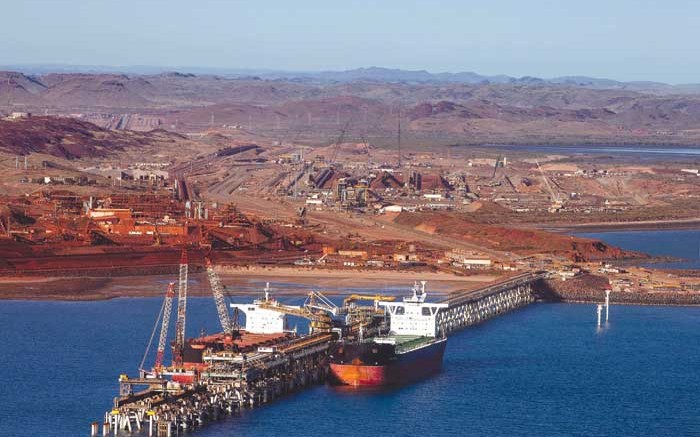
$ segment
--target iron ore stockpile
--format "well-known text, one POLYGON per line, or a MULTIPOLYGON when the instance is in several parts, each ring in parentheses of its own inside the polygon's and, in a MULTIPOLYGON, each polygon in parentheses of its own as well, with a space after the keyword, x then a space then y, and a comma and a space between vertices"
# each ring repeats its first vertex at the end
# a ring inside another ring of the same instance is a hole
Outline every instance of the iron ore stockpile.
MULTIPOLYGON (((139 377, 119 376, 120 394, 114 400, 113 408, 105 413, 103 422, 92 422, 91 435, 146 434, 150 436, 173 436, 247 408, 252 408, 269 402, 280 396, 313 384, 324 383, 329 375, 329 358, 337 346, 365 341, 396 330, 385 308, 394 306, 395 296, 351 295, 339 307, 318 292, 310 292, 303 306, 284 305, 271 296, 269 287, 265 288, 261 297, 248 304, 231 304, 232 313, 227 306, 222 285, 210 262, 206 262, 208 276, 222 329, 220 333, 186 340, 187 284, 188 267, 187 254, 183 251, 178 282, 169 284, 151 339, 155 337, 160 322, 160 331, 154 365, 150 370, 143 367, 149 352, 150 342, 141 364, 139 377), (175 339, 170 343, 172 358, 170 365, 164 364, 170 318, 177 293, 175 339), (287 315, 309 319, 309 334, 302 335, 287 329, 287 315), (241 327, 238 323, 239 312, 246 314, 246 327, 241 327), (360 300, 373 301, 373 305, 357 305, 360 300)), ((531 284, 541 277, 533 274, 519 276, 484 289, 450 295, 440 306, 440 311, 428 315, 436 333, 442 337, 453 331, 527 304, 534 301, 531 284)), ((414 298, 419 289, 417 284, 414 288, 414 298)))

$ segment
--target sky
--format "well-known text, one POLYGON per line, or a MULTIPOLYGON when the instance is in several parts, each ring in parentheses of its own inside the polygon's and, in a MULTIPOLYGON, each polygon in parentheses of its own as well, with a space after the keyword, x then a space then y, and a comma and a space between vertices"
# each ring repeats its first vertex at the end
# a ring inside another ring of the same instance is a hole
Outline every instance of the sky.
POLYGON ((569 75, 582 75, 623 80, 649 80, 673 83, 699 83, 700 75, 700 2, 680 0, 653 1, 637 0, 431 0, 370 0, 278 0, 0 0, 0 65, 31 64, 60 64, 126 66, 199 67, 311 71, 348 69, 373 66, 440 72, 474 71, 486 75, 536 76, 545 78, 569 75))

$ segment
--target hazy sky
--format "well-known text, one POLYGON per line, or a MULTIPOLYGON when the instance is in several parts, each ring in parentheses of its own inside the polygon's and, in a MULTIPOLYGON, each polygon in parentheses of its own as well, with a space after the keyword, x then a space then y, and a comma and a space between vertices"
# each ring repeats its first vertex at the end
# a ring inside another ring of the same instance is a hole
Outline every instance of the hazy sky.
POLYGON ((428 1, 406 0, 343 1, 327 0, 250 0, 0 0, 0 64, 52 63, 98 65, 130 65, 321 70, 376 66, 437 71, 475 71, 482 74, 530 75, 535 76, 585 75, 626 80, 657 80, 675 83, 700 81, 700 1, 590 0, 571 1, 519 0, 438 0, 428 1))

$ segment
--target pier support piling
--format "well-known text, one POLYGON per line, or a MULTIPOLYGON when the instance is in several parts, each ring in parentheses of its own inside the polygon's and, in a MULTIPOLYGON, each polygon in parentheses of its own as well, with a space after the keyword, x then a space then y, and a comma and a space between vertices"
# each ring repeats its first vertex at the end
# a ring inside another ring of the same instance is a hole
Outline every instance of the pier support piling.
POLYGON ((449 304, 448 308, 442 309, 437 316, 437 323, 440 332, 447 334, 459 329, 477 324, 503 313, 507 312, 534 302, 534 296, 532 288, 533 278, 523 277, 498 285, 475 291, 469 291, 452 296, 444 301, 449 304))

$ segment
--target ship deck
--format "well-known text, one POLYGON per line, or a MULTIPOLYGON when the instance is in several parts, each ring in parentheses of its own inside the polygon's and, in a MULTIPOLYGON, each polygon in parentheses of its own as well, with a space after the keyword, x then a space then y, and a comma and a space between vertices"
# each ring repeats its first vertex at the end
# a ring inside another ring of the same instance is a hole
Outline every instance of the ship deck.
POLYGON ((377 338, 370 339, 367 341, 372 341, 378 343, 384 343, 395 344, 397 352, 404 352, 409 351, 430 343, 436 341, 435 337, 404 335, 389 335, 381 338, 379 342, 377 338))
MULTIPOLYGON (((293 336, 289 333, 276 333, 266 334, 252 333, 242 330, 234 337, 233 344, 241 348, 245 348, 253 346, 258 346, 274 344, 290 339, 293 336)), ((224 333, 216 333, 210 335, 194 338, 187 341, 197 344, 208 344, 222 343, 225 341, 225 337, 224 333)))

